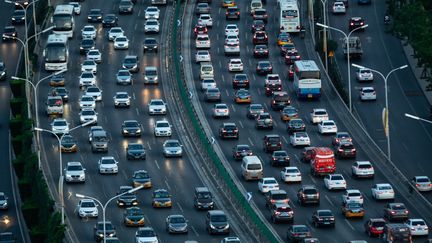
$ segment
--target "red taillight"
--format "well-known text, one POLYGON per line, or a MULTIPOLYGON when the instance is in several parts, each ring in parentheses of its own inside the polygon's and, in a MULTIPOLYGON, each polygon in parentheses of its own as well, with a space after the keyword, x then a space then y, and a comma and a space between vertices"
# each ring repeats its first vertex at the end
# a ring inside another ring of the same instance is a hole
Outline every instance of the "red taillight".
POLYGON ((395 214, 396 212, 395 211, 391 211, 391 214, 395 214))
POLYGON ((343 152, 343 149, 339 148, 338 150, 339 152, 343 152))
POLYGON ((350 23, 351 26, 355 25, 353 24, 355 23, 350 23))

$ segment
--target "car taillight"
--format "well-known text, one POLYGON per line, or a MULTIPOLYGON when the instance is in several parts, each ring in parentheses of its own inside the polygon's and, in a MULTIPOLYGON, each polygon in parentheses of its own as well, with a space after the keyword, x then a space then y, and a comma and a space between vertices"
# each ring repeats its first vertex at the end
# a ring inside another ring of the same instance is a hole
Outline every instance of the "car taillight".
POLYGON ((395 211, 391 211, 391 214, 395 214, 396 212, 395 211))
POLYGON ((275 212, 275 215, 280 215, 281 213, 282 212, 277 212, 279 211, 275 212))
POLYGON ((338 150, 339 152, 343 152, 343 149, 339 148, 338 150))
POLYGON ((404 211, 406 215, 407 214, 410 212, 407 210, 404 211))
POLYGON ((355 25, 353 24, 355 23, 350 23, 351 26, 355 25))
POLYGON ((276 200, 272 199, 270 201, 272 204, 276 202, 276 200))

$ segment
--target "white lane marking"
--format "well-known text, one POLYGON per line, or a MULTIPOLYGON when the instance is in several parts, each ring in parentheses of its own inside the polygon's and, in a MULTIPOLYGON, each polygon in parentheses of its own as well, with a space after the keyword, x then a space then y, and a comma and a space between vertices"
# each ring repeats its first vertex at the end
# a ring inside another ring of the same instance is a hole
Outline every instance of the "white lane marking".
POLYGON ((226 92, 226 94, 229 98, 229 93, 227 89, 225 90, 226 92))
POLYGON ((222 62, 220 61, 217 63, 219 64, 219 68, 222 69, 222 62))
POLYGON ((314 184, 318 184, 317 183, 315 179, 312 175, 309 174, 310 178, 314 184))
POLYGON ((266 111, 269 111, 268 107, 266 103, 263 104, 263 105, 266 111))
POLYGON ((258 94, 261 96, 261 89, 257 89, 258 94))
POLYGON ((199 237, 199 235, 194 226, 191 226, 192 231, 194 232, 197 237, 199 237))
POLYGON ((329 195, 325 195, 325 197, 330 204, 334 207, 336 206, 334 204, 328 196, 329 195))
POLYGON ((252 147, 253 145, 254 147, 254 144, 250 137, 248 137, 248 140, 252 147))
POLYGON ((223 74, 222 77, 222 82, 225 83, 225 78, 223 74))
POLYGON ((352 224, 346 219, 345 220, 345 221, 353 231, 356 231, 352 224))
POLYGON ((135 92, 133 94, 133 99, 135 100, 136 99, 135 92))
POLYGON ((177 201, 177 205, 182 213, 184 212, 182 207, 180 203, 178 202, 177 201))
POLYGON ((139 112, 138 108, 136 108, 136 112, 139 117, 139 112))
POLYGON ((160 170, 159 164, 158 164, 157 160, 154 160, 156 167, 160 170))
POLYGON ((284 137, 286 136, 282 136, 282 138, 286 144, 288 144, 288 140, 284 137))
POLYGON ((147 143, 148 150, 151 150, 150 142, 148 140, 147 143))
POLYGON ((297 154, 294 154, 294 156, 296 159, 296 161, 300 162, 300 160, 297 154))
POLYGON ((244 128, 243 124, 240 120, 239 122, 241 128, 244 128))
POLYGON ((235 108, 234 104, 231 104, 232 111, 235 112, 236 112, 236 108, 235 108))
POLYGON ((169 185, 167 180, 164 181, 167 187, 168 191, 171 191, 171 189, 169 185))
POLYGON ((273 121, 274 128, 275 126, 277 128, 278 127, 278 123, 275 121, 273 121))

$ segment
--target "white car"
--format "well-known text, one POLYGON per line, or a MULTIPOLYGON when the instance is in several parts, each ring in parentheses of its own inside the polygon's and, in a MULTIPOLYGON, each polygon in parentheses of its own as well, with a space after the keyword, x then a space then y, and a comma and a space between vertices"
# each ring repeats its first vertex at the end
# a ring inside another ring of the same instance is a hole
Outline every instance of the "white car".
POLYGON ((360 96, 360 100, 363 101, 371 100, 375 100, 377 99, 376 95, 376 91, 375 91, 374 87, 362 87, 360 90, 359 94, 360 96))
POLYGON ((365 177, 369 178, 373 178, 374 176, 374 168, 371 163, 370 161, 355 161, 351 167, 351 171, 352 175, 358 178, 365 177))
POLYGON ((206 79, 202 79, 201 84, 201 90, 204 91, 208 89, 209 88, 216 88, 217 86, 215 80, 211 78, 204 78, 206 79))
POLYGON ((333 14, 345 14, 346 12, 346 8, 344 3, 340 1, 336 1, 336 3, 335 1, 332 8, 333 14))
POLYGON ((290 143, 293 147, 300 146, 310 146, 310 139, 307 133, 305 132, 294 132, 290 137, 290 143))
POLYGON ((150 115, 159 115, 157 114, 165 115, 167 112, 167 108, 165 102, 161 99, 151 99, 149 103, 149 111, 148 111, 150 115))
POLYGON ((92 25, 85 25, 81 30, 81 35, 83 39, 88 38, 95 39, 97 34, 97 29, 92 25))
POLYGON ((166 136, 170 137, 172 135, 172 131, 171 126, 169 122, 165 120, 156 121, 156 122, 154 126, 154 133, 156 137, 162 136, 166 136))
POLYGON ((85 95, 93 96, 94 97, 96 101, 101 101, 102 99, 102 90, 97 87, 98 86, 91 86, 87 87, 87 88, 85 92, 85 95))
POLYGON ((376 200, 382 200, 386 199, 388 200, 393 199, 395 198, 395 194, 393 189, 391 185, 387 183, 379 183, 381 184, 376 184, 372 187, 371 191, 372 197, 376 200))
POLYGON ((150 242, 153 243, 157 243, 159 242, 157 236, 157 235, 153 229, 154 228, 148 227, 141 227, 136 231, 135 236, 135 242, 138 243, 146 243, 150 242))
POLYGON ((355 189, 347 189, 342 195, 342 202, 344 203, 348 203, 353 202, 363 204, 364 202, 363 196, 362 194, 359 190, 355 189))
POLYGON ((96 217, 94 218, 98 217, 98 207, 96 203, 93 199, 89 199, 85 198, 87 199, 81 199, 78 204, 77 207, 78 216, 81 218, 96 217))
POLYGON ((199 49, 207 49, 211 47, 211 41, 208 35, 209 34, 199 34, 201 35, 197 35, 196 40, 196 48, 199 49))
POLYGON ((235 59, 230 59, 228 66, 228 69, 230 72, 234 72, 238 71, 242 72, 244 70, 242 60, 238 58, 233 58, 235 59))
POLYGON ((56 134, 59 135, 61 135, 69 132, 69 123, 63 118, 55 118, 51 124, 51 131, 56 134))
POLYGON ((160 25, 158 20, 154 19, 148 19, 145 23, 145 33, 149 33, 150 32, 155 33, 159 33, 159 25, 160 25))
POLYGON ((118 163, 113 156, 104 156, 98 161, 98 165, 99 173, 102 174, 117 174, 118 172, 118 163))
POLYGON ((204 50, 200 50, 198 51, 197 52, 195 58, 196 59, 196 63, 203 62, 211 62, 211 56, 209 52, 210 51, 204 50))
POLYGON ((228 105, 227 105, 223 103, 218 103, 220 104, 215 104, 213 108, 213 117, 216 118, 229 118, 230 114, 229 108, 228 105))
POLYGON ((322 121, 330 120, 327 112, 326 109, 318 108, 315 109, 314 108, 310 114, 310 119, 311 123, 316 124, 321 122, 322 121))
POLYGON ((198 25, 200 25, 208 27, 212 27, 213 25, 212 16, 211 18, 210 14, 200 14, 199 18, 198 19, 198 25))
POLYGON ((424 192, 431 191, 432 189, 432 183, 428 176, 415 176, 414 178, 413 176, 411 183, 416 187, 418 191, 424 192))
POLYGON ((260 9, 263 8, 263 2, 262 4, 261 0, 252 0, 250 3, 250 13, 253 14, 256 9, 260 9))
POLYGON ((110 41, 114 41, 117 37, 125 35, 124 34, 124 32, 122 28, 120 27, 113 27, 109 30, 108 34, 108 38, 110 41))
POLYGON ((96 81, 96 79, 95 75, 91 72, 82 72, 82 73, 79 78, 79 85, 80 87, 85 86, 90 86, 95 85, 96 81))
POLYGON ((405 223, 410 229, 411 235, 416 236, 427 236, 429 233, 429 228, 426 223, 423 219, 418 218, 416 219, 407 219, 409 220, 405 223))
POLYGON ((125 36, 119 36, 114 39, 114 49, 128 49, 129 45, 129 41, 127 37, 125 36))
POLYGON ((234 44, 238 45, 240 44, 240 40, 238 36, 236 35, 227 35, 225 38, 225 44, 234 44))
POLYGON ((239 44, 231 43, 229 44, 225 44, 224 47, 224 54, 227 55, 240 55, 240 46, 239 44))
POLYGON ((239 34, 239 29, 237 25, 235 24, 228 24, 227 26, 226 24, 225 31, 225 36, 231 35, 235 35, 238 36, 239 34))
POLYGON ((80 110, 81 109, 86 108, 90 108, 95 109, 96 107, 96 101, 94 97, 89 95, 84 95, 86 94, 82 95, 79 101, 80 110))
POLYGON ((81 5, 77 2, 69 2, 68 4, 73 6, 74 8, 74 14, 79 15, 80 15, 81 11, 81 5))
POLYGON ((258 190, 263 194, 268 192, 271 190, 279 190, 279 185, 277 181, 274 177, 264 177, 258 181, 258 190))
POLYGON ((330 134, 337 133, 337 127, 335 121, 331 120, 326 120, 328 121, 321 121, 318 125, 318 129, 320 134, 330 134))
POLYGON ((125 69, 121 69, 116 73, 117 84, 131 84, 132 82, 132 75, 129 70, 125 69))
POLYGON ((145 10, 145 17, 146 21, 148 19, 159 19, 160 13, 160 9, 159 11, 158 7, 152 6, 148 6, 145 10))
POLYGON ((92 49, 87 52, 87 60, 92 60, 99 64, 100 63, 102 62, 101 53, 98 49, 92 49))
POLYGON ((282 85, 282 81, 279 75, 280 74, 267 74, 265 81, 265 85, 282 85))
POLYGON ((113 97, 114 101, 114 105, 116 108, 119 107, 130 107, 130 97, 128 93, 126 92, 116 92, 115 96, 113 97))
POLYGON ((345 189, 346 191, 347 184, 342 174, 330 174, 325 176, 324 181, 325 186, 328 190, 341 189, 345 189))
POLYGON ((295 166, 291 167, 285 167, 285 168, 281 170, 280 175, 281 180, 284 182, 301 182, 302 180, 302 176, 300 170, 295 166))
POLYGON ((90 108, 83 108, 80 112, 79 114, 80 118, 80 123, 83 124, 88 122, 93 121, 92 125, 97 123, 97 113, 94 109, 90 108))
POLYGON ((373 73, 370 69, 364 68, 359 68, 361 69, 357 69, 356 74, 356 78, 359 82, 366 81, 373 81, 374 78, 373 73))
POLYGON ((91 60, 84 60, 84 61, 81 66, 81 71, 84 72, 89 72, 96 73, 97 71, 97 65, 95 61, 91 60))
POLYGON ((85 181, 85 171, 86 169, 82 166, 81 162, 68 162, 66 166, 66 168, 64 168, 64 175, 65 175, 64 179, 66 183, 75 182, 80 183, 84 183, 85 181))

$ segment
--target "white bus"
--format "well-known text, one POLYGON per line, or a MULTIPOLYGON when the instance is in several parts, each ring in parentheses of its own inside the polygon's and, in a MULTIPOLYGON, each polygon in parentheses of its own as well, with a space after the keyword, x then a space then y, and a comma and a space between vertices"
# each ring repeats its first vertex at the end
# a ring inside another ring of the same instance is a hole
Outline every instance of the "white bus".
POLYGON ((53 26, 54 24, 53 33, 58 34, 63 34, 70 38, 74 37, 73 36, 74 28, 74 7, 71 5, 57 5, 52 18, 53 26))
POLYGON ((279 14, 280 28, 280 32, 300 32, 300 13, 297 0, 280 0, 279 3, 279 14))
POLYGON ((306 99, 319 98, 321 95, 321 77, 320 70, 314 60, 301 60, 294 62, 294 88, 298 98, 308 98, 306 99))
POLYGON ((46 46, 43 52, 44 59, 45 63, 45 70, 50 71, 58 71, 67 68, 69 52, 68 54, 68 38, 66 35, 50 34, 47 41, 46 46))

